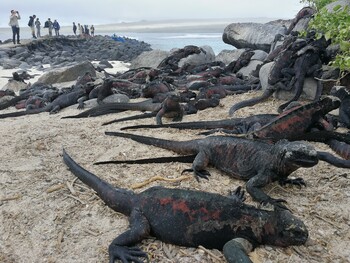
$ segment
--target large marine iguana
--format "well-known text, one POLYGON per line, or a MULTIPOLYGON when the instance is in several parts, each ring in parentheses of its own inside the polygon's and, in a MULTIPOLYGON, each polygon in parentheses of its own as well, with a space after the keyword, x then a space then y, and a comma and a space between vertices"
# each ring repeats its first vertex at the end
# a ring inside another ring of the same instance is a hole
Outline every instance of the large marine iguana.
POLYGON ((247 255, 252 249, 262 244, 286 247, 292 245, 302 245, 308 240, 308 231, 303 222, 287 210, 277 208, 273 211, 259 209, 244 203, 244 195, 239 186, 232 196, 225 196, 208 192, 180 189, 172 189, 161 187, 152 187, 138 194, 128 190, 113 186, 86 170, 78 164, 63 150, 63 160, 74 175, 87 185, 97 192, 98 196, 112 209, 129 217, 130 228, 115 238, 109 246, 109 262, 113 263, 118 259, 125 263, 130 262, 142 262, 139 258, 146 258, 147 254, 134 245, 149 236, 153 236, 162 241, 182 246, 193 247, 203 246, 210 249, 216 248, 222 250, 226 259, 230 263, 252 263, 247 255))
POLYGON ((121 130, 135 129, 146 128, 152 129, 159 128, 174 128, 182 130, 183 129, 206 129, 218 131, 219 130, 228 133, 235 133, 237 134, 246 133, 252 130, 252 126, 262 126, 268 123, 279 115, 275 114, 259 114, 246 117, 238 118, 233 118, 217 120, 207 121, 198 121, 188 122, 174 123, 170 123, 159 125, 149 124, 137 125, 122 127, 121 130))
MULTIPOLYGON (((192 155, 196 154, 191 169, 186 169, 182 172, 192 171, 197 179, 202 178, 208 179, 210 173, 205 169, 209 164, 233 177, 247 181, 246 188, 249 194, 257 201, 264 203, 269 203, 283 207, 284 200, 271 198, 270 196, 263 192, 262 187, 277 180, 281 185, 288 184, 306 185, 302 178, 292 179, 287 178, 291 173, 302 167, 312 167, 318 163, 317 153, 313 146, 299 141, 291 142, 282 140, 274 144, 261 141, 256 141, 238 137, 230 136, 211 136, 201 139, 197 139, 186 141, 176 141, 125 133, 115 132, 105 132, 106 135, 128 138, 141 143, 171 150, 182 155, 192 155)), ((107 162, 98 162, 94 164, 113 163, 114 161, 107 162)))
MULTIPOLYGON (((275 141, 281 139, 290 139, 298 138, 299 140, 303 139, 303 135, 311 130, 311 128, 317 126, 327 113, 339 107, 340 103, 339 98, 328 96, 314 102, 303 105, 298 105, 287 110, 279 115, 275 114, 263 114, 255 115, 243 118, 235 118, 213 121, 205 121, 158 125, 139 125, 120 128, 121 130, 143 128, 155 128, 168 127, 182 129, 216 129, 221 128, 223 132, 230 133, 244 133, 246 137, 252 138, 267 139, 275 141)), ((312 139, 309 135, 308 139, 312 139)))

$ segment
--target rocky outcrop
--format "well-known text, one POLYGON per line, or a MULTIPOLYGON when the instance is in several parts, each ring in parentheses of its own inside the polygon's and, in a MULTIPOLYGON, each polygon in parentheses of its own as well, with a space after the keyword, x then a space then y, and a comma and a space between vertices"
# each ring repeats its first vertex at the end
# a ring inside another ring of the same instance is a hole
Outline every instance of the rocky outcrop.
POLYGON ((56 38, 44 38, 32 41, 25 45, 6 47, 2 47, 0 44, 0 66, 8 68, 14 68, 22 64, 23 66, 28 65, 32 67, 42 67, 43 64, 48 64, 52 67, 58 67, 72 65, 72 63, 97 60, 115 60, 128 62, 140 55, 142 52, 151 50, 150 44, 132 39, 127 39, 123 42, 116 41, 109 37, 98 36, 91 38, 85 38, 67 37, 63 36, 56 38))
POLYGON ((232 23, 225 28, 224 32, 222 37, 224 42, 233 46, 237 48, 244 48, 259 49, 269 53, 271 44, 274 40, 276 35, 280 34, 284 35, 286 31, 286 27, 285 26, 269 24, 251 23, 232 23))

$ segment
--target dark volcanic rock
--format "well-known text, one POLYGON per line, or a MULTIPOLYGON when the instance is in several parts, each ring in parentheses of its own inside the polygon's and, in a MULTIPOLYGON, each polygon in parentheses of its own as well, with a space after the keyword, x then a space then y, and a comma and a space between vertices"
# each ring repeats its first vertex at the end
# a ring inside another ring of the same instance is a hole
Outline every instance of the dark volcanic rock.
POLYGON ((150 45, 144 42, 126 38, 124 42, 118 42, 107 36, 98 36, 91 38, 85 38, 67 37, 64 36, 56 38, 45 38, 32 41, 26 45, 2 48, 0 44, 0 66, 4 66, 10 68, 23 62, 25 62, 32 66, 37 66, 39 62, 56 67, 66 66, 69 62, 76 62, 98 60, 118 60, 128 62, 135 58, 143 52, 151 50, 150 45), (11 59, 15 62, 10 63, 11 59))

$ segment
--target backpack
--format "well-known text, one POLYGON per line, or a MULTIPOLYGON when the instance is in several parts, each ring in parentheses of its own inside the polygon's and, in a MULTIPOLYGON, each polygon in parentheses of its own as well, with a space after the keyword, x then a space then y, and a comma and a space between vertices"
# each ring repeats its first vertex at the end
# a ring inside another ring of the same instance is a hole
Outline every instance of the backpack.
POLYGON ((49 21, 46 21, 44 25, 44 28, 48 28, 49 26, 49 21))
POLYGON ((33 21, 34 19, 31 15, 29 18, 28 26, 31 27, 33 26, 33 21))

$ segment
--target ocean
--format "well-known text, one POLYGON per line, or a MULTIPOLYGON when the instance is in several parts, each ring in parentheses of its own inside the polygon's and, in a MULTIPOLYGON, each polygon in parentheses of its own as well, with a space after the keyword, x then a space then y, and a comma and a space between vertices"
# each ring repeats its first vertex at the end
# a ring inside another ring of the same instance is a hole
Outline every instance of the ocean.
MULTIPOLYGON (((206 45, 211 46, 215 54, 217 55, 223 50, 231 50, 235 49, 233 46, 226 44, 222 41, 222 33, 205 33, 197 32, 193 33, 189 32, 180 33, 146 33, 124 32, 120 34, 117 34, 117 32, 109 32, 107 31, 99 33, 102 35, 106 35, 111 36, 115 33, 118 35, 136 39, 150 44, 153 49, 158 49, 166 51, 169 51, 174 48, 181 48, 187 45, 191 45, 202 46, 206 45)), ((0 28, 0 40, 3 41, 12 38, 12 32, 10 28, 0 28)), ((28 27, 21 27, 21 31, 20 33, 21 39, 30 39, 31 35, 30 31, 28 27)), ((59 32, 63 35, 72 35, 71 27, 63 27, 59 32)), ((42 35, 47 34, 47 29, 42 29, 42 35)))
POLYGON ((235 48, 231 45, 225 44, 222 40, 222 33, 191 33, 185 32, 187 33, 123 33, 122 36, 130 37, 151 44, 152 49, 158 49, 162 50, 169 51, 174 48, 181 48, 187 45, 191 45, 202 46, 206 45, 211 46, 215 54, 217 55, 223 50, 231 50, 235 48))

